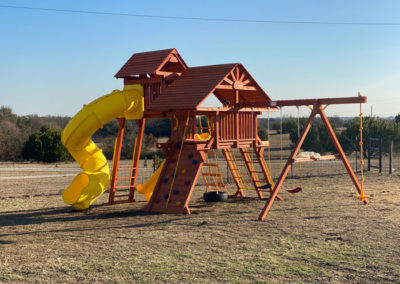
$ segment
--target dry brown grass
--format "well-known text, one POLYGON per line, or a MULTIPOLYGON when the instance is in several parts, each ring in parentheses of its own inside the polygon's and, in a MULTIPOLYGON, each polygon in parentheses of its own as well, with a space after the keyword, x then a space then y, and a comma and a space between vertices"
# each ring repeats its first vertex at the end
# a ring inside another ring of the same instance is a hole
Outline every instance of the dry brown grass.
MULTIPOLYGON (((284 201, 276 201, 265 223, 256 221, 259 213, 265 202, 252 198, 215 204, 205 204, 201 198, 204 188, 196 187, 191 203, 194 214, 188 216, 149 214, 140 211, 145 202, 111 206, 106 205, 107 195, 102 196, 89 211, 77 212, 66 206, 61 200, 60 191, 70 183, 71 177, 13 180, 0 180, 0 282, 9 283, 21 282, 52 283, 58 282, 151 283, 165 282, 174 283, 211 283, 218 282, 233 283, 322 282, 345 283, 398 283, 400 276, 400 175, 367 174, 367 192, 373 195, 373 203, 365 206, 353 197, 355 191, 347 175, 327 177, 307 178, 303 180, 303 192, 291 195, 283 191, 284 201)), ((285 184, 289 188, 295 187, 299 181, 290 178, 285 184)), ((68 169, 73 165, 59 165, 68 169)), ((29 165, 36 167, 48 167, 44 165, 29 165)))

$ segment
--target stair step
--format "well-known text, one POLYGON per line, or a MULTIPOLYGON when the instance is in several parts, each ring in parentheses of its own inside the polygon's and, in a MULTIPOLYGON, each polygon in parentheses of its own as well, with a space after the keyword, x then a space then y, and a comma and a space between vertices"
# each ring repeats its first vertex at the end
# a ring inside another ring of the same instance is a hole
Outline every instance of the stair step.
POLYGON ((203 166, 215 167, 219 166, 215 163, 209 163, 205 162, 204 164, 203 162, 203 166))
POLYGON ((203 176, 223 176, 219 173, 202 173, 203 176))
POLYGON ((225 187, 225 184, 219 184, 211 183, 207 183, 204 185, 209 186, 224 187, 225 187))

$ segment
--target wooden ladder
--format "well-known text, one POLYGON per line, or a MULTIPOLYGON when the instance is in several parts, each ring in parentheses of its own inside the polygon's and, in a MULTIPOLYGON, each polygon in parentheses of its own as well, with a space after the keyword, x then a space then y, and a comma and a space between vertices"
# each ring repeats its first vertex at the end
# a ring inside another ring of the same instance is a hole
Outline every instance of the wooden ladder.
POLYGON ((213 191, 214 189, 217 191, 227 191, 227 189, 225 183, 223 182, 222 173, 221 173, 217 157, 217 154, 215 150, 208 150, 206 156, 206 160, 203 164, 202 171, 201 175, 202 175, 204 180, 207 191, 213 191), (210 155, 211 157, 211 162, 210 159, 210 155))
POLYGON ((244 191, 245 187, 245 183, 242 176, 233 152, 229 149, 223 149, 222 151, 224 155, 233 178, 236 185, 238 189, 237 190, 234 196, 235 198, 239 197, 244 198, 245 196, 244 191))
POLYGON ((135 202, 134 193, 136 186, 137 176, 139 167, 140 155, 144 131, 145 125, 145 119, 138 120, 136 121, 139 127, 138 134, 135 141, 131 167, 119 167, 120 158, 125 125, 125 118, 119 118, 119 126, 118 135, 116 139, 113 158, 112 171, 109 194, 109 205, 117 204, 135 202), (117 191, 121 193, 116 194, 117 191))

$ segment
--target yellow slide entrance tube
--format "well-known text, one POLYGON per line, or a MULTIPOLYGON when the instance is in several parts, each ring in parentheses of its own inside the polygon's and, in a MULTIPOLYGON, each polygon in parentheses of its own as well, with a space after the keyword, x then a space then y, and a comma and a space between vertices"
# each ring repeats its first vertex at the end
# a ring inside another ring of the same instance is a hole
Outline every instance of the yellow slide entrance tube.
POLYGON ((123 91, 115 90, 111 93, 95 100, 89 104, 84 106, 70 121, 64 129, 62 133, 62 142, 80 166, 83 171, 76 176, 68 188, 63 191, 62 196, 65 202, 78 210, 82 210, 88 208, 105 190, 110 180, 110 176, 109 167, 106 159, 102 152, 90 138, 98 129, 111 120, 118 117, 124 117, 127 119, 141 119, 143 116, 144 108, 143 89, 141 85, 131 85, 125 87, 123 91))

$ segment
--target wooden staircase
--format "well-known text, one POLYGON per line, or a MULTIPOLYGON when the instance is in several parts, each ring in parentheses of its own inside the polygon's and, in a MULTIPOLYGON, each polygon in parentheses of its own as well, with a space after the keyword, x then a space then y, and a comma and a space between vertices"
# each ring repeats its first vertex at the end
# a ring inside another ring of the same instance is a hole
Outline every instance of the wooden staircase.
POLYGON ((235 155, 232 150, 228 148, 229 149, 223 149, 222 151, 224 155, 232 175, 234 181, 238 189, 237 190, 234 196, 235 198, 239 197, 244 198, 245 196, 244 191, 245 187, 245 183, 239 169, 237 162, 235 158, 235 155))
POLYGON ((252 148, 239 148, 240 155, 235 155, 232 149, 224 149, 223 152, 226 159, 235 183, 238 189, 234 196, 244 198, 245 196, 244 190, 255 190, 260 199, 264 199, 263 192, 270 192, 270 189, 261 189, 260 187, 270 184, 273 188, 273 182, 265 162, 260 151, 251 147, 252 148), (253 186, 249 186, 250 182, 253 186), (246 180, 245 176, 249 177, 246 180))

